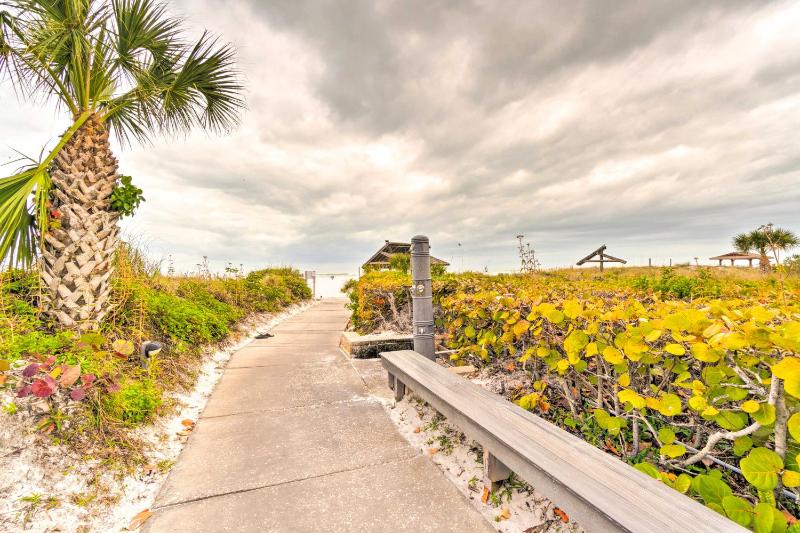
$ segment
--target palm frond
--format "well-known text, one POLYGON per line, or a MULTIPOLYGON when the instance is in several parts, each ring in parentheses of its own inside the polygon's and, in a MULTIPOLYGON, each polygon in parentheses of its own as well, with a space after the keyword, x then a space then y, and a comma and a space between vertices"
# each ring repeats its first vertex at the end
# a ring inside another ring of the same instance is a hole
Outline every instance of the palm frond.
POLYGON ((736 250, 743 253, 747 253, 751 251, 753 247, 751 239, 749 234, 745 233, 742 233, 735 236, 733 240, 733 245, 736 250))
POLYGON ((36 165, 8 178, 0 179, 0 262, 23 267, 30 267, 36 255, 37 245, 37 235, 40 229, 35 222, 37 218, 47 224, 47 193, 50 187, 50 178, 48 172, 36 165), (29 211, 28 198, 36 191, 34 208, 37 216, 29 211))
POLYGON ((176 86, 184 86, 194 97, 196 118, 201 126, 216 132, 223 132, 230 129, 238 123, 240 110, 245 106, 241 94, 243 89, 234 67, 235 52, 230 45, 218 46, 218 41, 205 32, 185 61, 176 81, 176 86))
POLYGON ((785 250, 800 245, 800 238, 790 230, 782 228, 774 228, 768 231, 768 236, 771 246, 781 250, 785 250))
POLYGON ((171 56, 178 54, 182 46, 181 39, 181 19, 167 16, 165 5, 151 0, 114 0, 113 9, 116 31, 116 45, 117 65, 135 79, 147 75, 148 70, 169 61, 171 56))

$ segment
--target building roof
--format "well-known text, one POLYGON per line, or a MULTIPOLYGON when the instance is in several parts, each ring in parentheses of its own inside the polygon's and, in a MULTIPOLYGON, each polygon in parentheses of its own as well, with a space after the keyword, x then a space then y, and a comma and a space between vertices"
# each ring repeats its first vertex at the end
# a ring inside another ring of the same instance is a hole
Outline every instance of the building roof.
MULTIPOLYGON (((402 254, 409 254, 411 249, 411 243, 391 242, 387 240, 383 246, 369 259, 362 265, 362 268, 368 266, 388 266, 391 255, 402 254)), ((431 264, 434 265, 438 264, 448 266, 449 263, 433 256, 431 256, 431 264)))
POLYGON ((739 259, 746 260, 755 259, 759 259, 762 257, 758 254, 737 252, 730 252, 725 254, 709 258, 709 260, 735 260, 739 259))

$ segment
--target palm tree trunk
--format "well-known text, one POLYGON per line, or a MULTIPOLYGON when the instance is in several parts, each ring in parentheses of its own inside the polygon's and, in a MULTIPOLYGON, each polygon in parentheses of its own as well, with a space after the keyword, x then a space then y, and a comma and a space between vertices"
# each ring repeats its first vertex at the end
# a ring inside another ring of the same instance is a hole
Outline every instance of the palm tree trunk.
POLYGON ((770 263, 770 259, 765 251, 760 251, 760 258, 759 262, 760 268, 763 273, 767 273, 771 270, 770 263))
POLYGON ((52 186, 51 192, 53 215, 60 218, 60 227, 53 227, 44 235, 44 249, 42 254, 41 273, 43 289, 42 302, 45 313, 65 327, 87 330, 96 328, 108 310, 113 257, 118 242, 117 213, 109 211, 110 196, 117 177, 117 161, 111 151, 107 128, 95 117, 90 117, 56 156, 51 170, 52 186))

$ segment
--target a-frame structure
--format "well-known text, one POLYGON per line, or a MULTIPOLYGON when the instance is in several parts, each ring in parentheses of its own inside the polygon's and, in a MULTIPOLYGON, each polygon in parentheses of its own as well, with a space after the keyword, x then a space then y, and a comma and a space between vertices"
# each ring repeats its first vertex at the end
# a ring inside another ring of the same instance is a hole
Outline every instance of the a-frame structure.
POLYGON ((627 261, 610 255, 605 253, 606 246, 605 244, 587 256, 577 262, 576 265, 580 266, 586 263, 591 263, 596 262, 600 264, 599 266, 601 273, 604 269, 604 263, 609 262, 616 262, 626 264, 627 261))

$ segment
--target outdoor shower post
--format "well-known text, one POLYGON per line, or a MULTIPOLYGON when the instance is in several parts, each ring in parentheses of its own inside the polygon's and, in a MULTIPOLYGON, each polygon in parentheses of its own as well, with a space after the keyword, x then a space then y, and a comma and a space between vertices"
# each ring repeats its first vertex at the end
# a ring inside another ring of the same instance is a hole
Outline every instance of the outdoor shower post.
POLYGON ((412 238, 411 243, 412 292, 412 316, 414 347, 414 351, 423 355, 431 360, 435 360, 434 327, 432 299, 432 289, 429 246, 429 240, 426 236, 418 235, 412 238))

